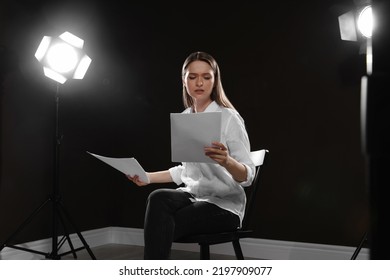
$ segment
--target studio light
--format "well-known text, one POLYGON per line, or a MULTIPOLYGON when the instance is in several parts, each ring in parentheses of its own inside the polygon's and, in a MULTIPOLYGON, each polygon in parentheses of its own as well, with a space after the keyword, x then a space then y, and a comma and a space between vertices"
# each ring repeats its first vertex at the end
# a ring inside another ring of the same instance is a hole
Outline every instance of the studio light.
POLYGON ((92 60, 83 50, 84 41, 78 37, 69 32, 65 32, 57 38, 55 38, 48 36, 44 36, 35 54, 35 56, 39 62, 43 65, 43 71, 46 76, 62 84, 66 82, 69 79, 83 79, 92 60))
POLYGON ((6 247, 43 255, 48 259, 61 259, 62 256, 72 253, 75 259, 77 258, 76 251, 86 249, 92 259, 96 258, 79 230, 71 219, 69 214, 62 203, 62 198, 59 188, 60 147, 63 136, 59 131, 59 85, 64 83, 69 79, 83 79, 91 62, 91 58, 84 53, 83 49, 84 41, 78 37, 68 32, 65 32, 57 38, 53 38, 49 36, 44 36, 38 48, 35 53, 35 57, 43 66, 43 72, 45 76, 52 79, 57 82, 55 101, 55 130, 54 145, 55 149, 54 156, 53 179, 52 191, 48 198, 35 210, 31 214, 6 241, 0 244, 0 251, 6 247), (51 236, 52 242, 52 252, 47 252, 34 250, 13 244, 13 240, 33 219, 45 206, 49 206, 52 203, 52 232, 51 236), (77 235, 83 245, 81 247, 75 248, 70 237, 69 223, 77 235), (70 250, 64 252, 60 252, 67 240, 70 250), (60 235, 59 226, 62 226, 63 234, 59 240, 60 235))
POLYGON ((353 41, 357 41, 364 40, 371 37, 374 27, 374 19, 371 5, 363 5, 365 6, 360 6, 339 16, 338 18, 340 31, 340 35, 342 40, 353 41))
POLYGON ((357 4, 355 8, 343 14, 338 17, 339 24, 340 34, 342 40, 351 41, 357 41, 360 45, 360 54, 365 54, 366 71, 367 75, 372 73, 373 65, 372 48, 372 44, 371 37, 375 27, 374 20, 374 15, 371 4, 371 0, 356 0, 357 4))

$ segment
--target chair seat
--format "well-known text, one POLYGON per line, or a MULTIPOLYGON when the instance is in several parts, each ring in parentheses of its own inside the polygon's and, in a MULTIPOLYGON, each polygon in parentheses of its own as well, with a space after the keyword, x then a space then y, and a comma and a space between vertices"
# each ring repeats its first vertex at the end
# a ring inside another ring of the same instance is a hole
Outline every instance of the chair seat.
POLYGON ((230 232, 226 232, 207 234, 201 234, 188 236, 175 240, 175 242, 180 243, 192 243, 205 244, 210 245, 223 243, 230 242, 234 240, 238 240, 242 238, 250 237, 253 232, 252 230, 242 230, 241 229, 234 231, 230 232))

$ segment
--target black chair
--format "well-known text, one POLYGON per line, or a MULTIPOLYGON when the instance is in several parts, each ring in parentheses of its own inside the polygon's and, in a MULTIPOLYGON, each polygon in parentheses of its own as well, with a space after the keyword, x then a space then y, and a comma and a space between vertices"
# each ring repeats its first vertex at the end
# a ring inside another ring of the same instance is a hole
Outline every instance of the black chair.
POLYGON ((263 149, 251 152, 251 158, 256 167, 256 171, 254 179, 251 186, 244 188, 247 196, 247 202, 246 213, 244 218, 242 227, 234 231, 209 234, 190 235, 176 240, 173 242, 180 243, 198 243, 200 246, 200 259, 204 260, 206 259, 210 259, 210 245, 232 242, 236 257, 239 261, 244 259, 240 244, 240 239, 250 237, 254 231, 248 228, 249 222, 254 206, 254 202, 259 185, 260 169, 264 162, 265 156, 268 151, 269 150, 263 149))

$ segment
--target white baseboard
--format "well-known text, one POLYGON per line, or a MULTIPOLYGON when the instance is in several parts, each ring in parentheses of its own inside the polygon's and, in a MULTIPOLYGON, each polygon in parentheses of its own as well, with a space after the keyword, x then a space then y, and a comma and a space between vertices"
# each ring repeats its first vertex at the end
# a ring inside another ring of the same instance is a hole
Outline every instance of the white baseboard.
MULTIPOLYGON (((296 242, 274 240, 247 238, 240 241, 244 257, 274 260, 349 260, 356 248, 352 247, 296 242)), ((83 236, 90 248, 108 244, 118 244, 143 246, 143 229, 134 228, 112 227, 107 227, 81 232, 83 236)), ((21 250, 5 247, 0 253, 0 260, 26 260, 43 259, 44 255, 34 254, 21 250)), ((19 246, 42 252, 51 252, 51 238, 47 239, 29 242, 19 246)), ((234 255, 233 247, 230 243, 210 246, 210 253, 229 255, 234 255)), ((199 252, 199 247, 197 244, 185 244, 173 243, 173 249, 199 252)), ((75 248, 82 246, 82 242, 75 233, 69 236, 75 248)), ((363 247, 357 258, 360 260, 369 260, 369 250, 363 247)), ((70 249, 66 241, 59 253, 66 252, 70 249)))
MULTIPOLYGON (((91 248, 102 245, 112 243, 111 238, 112 240, 110 227, 104 228, 87 231, 81 233, 83 237, 91 248)), ((43 259, 46 257, 44 255, 31 253, 26 251, 5 247, 0 253, 0 260, 32 260, 43 259)), ((45 253, 45 252, 50 253, 52 250, 52 242, 51 238, 47 238, 49 239, 44 239, 25 243, 23 244, 18 244, 19 247, 25 248, 45 253)), ((72 243, 75 249, 83 245, 80 239, 76 234, 71 234, 70 237, 72 243)), ((60 253, 69 251, 70 247, 66 241, 58 253, 60 253)), ((60 240, 62 236, 58 236, 58 240, 60 240)))

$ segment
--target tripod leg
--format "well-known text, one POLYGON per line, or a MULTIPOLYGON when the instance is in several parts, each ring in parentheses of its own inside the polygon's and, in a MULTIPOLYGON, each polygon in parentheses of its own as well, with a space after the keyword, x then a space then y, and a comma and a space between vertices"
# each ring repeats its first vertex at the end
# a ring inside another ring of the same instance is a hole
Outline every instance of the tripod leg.
POLYGON ((33 211, 33 212, 17 229, 5 242, 1 244, 0 249, 0 251, 5 247, 9 245, 9 244, 13 239, 16 236, 24 229, 24 227, 28 225, 32 220, 41 210, 51 199, 50 198, 45 201, 37 208, 33 211))
MULTIPOLYGON (((77 255, 76 254, 75 249, 71 240, 69 236, 69 233, 66 226, 63 218, 58 208, 56 212, 59 218, 61 223, 64 230, 64 236, 70 247, 70 249, 73 255, 74 259, 77 259, 77 255)), ((63 243, 63 241, 58 248, 59 249, 60 249, 63 243)))
POLYGON ((351 260, 355 260, 357 257, 360 251, 367 239, 367 231, 363 236, 363 237, 360 242, 360 243, 356 249, 355 250, 351 258, 351 260))
POLYGON ((72 221, 69 215, 63 205, 59 202, 58 204, 63 212, 65 216, 70 223, 73 227, 75 229, 76 233, 83 244, 85 248, 89 254, 92 259, 95 260, 96 260, 96 258, 91 250, 89 246, 80 232, 72 221))

